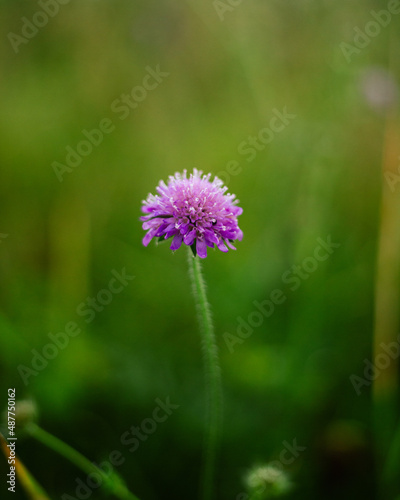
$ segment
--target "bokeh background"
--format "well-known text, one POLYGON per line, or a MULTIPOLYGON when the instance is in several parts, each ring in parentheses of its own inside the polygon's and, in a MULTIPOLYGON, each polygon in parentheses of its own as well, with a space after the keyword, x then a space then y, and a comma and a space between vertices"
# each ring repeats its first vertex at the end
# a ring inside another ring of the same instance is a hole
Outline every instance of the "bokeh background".
MULTIPOLYGON (((143 500, 197 498, 204 420, 204 388, 200 340, 183 247, 173 255, 166 245, 141 246, 140 202, 169 174, 195 167, 221 176, 245 210, 239 221, 245 236, 235 253, 210 252, 203 265, 219 343, 224 387, 225 424, 217 477, 216 498, 245 500, 243 479, 250 468, 277 460, 287 441, 305 448, 284 469, 294 486, 287 499, 379 498, 391 499, 399 495, 396 423, 399 407, 397 388, 398 371, 395 358, 376 378, 375 389, 364 374, 366 359, 373 362, 378 343, 395 341, 398 334, 399 224, 398 144, 399 16, 393 14, 388 24, 346 57, 343 42, 353 45, 357 26, 363 33, 373 10, 388 9, 385 1, 246 0, 235 2, 93 0, 69 1, 33 36, 14 50, 9 33, 21 36, 24 16, 30 21, 42 8, 37 2, 1 0, 0 136, 2 173, 0 187, 1 224, 0 399, 5 408, 8 387, 15 387, 18 400, 30 398, 38 404, 40 425, 98 463, 107 459, 111 451, 120 449, 126 461, 117 470, 133 493, 143 500), (50 333, 59 333, 73 320, 82 331, 25 385, 17 367, 31 365, 33 348, 41 353, 50 333), (179 406, 133 454, 121 444, 121 435, 153 414, 156 398, 166 399, 179 406), (65 163, 67 145, 76 150, 85 130, 95 129, 106 118, 115 126, 77 167, 57 178, 53 162, 65 163), (238 324, 256 310, 253 301, 263 301, 278 287, 288 299, 230 351, 223 334, 238 335, 238 324), (87 323, 76 307, 108 286, 113 271, 124 270, 135 278, 87 323), (314 254, 318 238, 328 238, 341 245, 292 291, 282 275, 314 254), (128 93, 157 65, 167 76, 125 117, 111 108, 115 100, 128 93), (275 110, 284 111, 296 116, 251 160, 237 149, 269 124, 275 110), (383 487, 382 473, 389 455, 392 472, 383 487), (351 375, 367 380, 357 395, 351 375)), ((75 494, 76 479, 86 475, 37 441, 19 436, 17 454, 53 499, 75 494)), ((2 498, 27 499, 20 486, 12 498, 5 488, 6 460, 0 456, 2 498)), ((108 494, 96 488, 90 498, 106 498, 108 494)))

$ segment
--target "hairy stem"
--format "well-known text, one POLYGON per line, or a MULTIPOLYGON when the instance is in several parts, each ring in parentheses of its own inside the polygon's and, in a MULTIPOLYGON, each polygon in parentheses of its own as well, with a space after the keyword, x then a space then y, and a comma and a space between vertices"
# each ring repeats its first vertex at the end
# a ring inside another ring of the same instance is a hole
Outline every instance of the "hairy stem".
POLYGON ((202 344, 204 355, 205 371, 207 394, 207 420, 205 436, 204 455, 202 482, 202 496, 203 500, 211 500, 213 493, 216 459, 219 442, 222 419, 222 390, 220 369, 218 359, 218 351, 212 321, 210 309, 207 299, 205 285, 202 274, 200 261, 199 257, 193 257, 191 250, 189 248, 189 264, 190 274, 192 281, 194 294, 199 314, 202 336, 202 344))

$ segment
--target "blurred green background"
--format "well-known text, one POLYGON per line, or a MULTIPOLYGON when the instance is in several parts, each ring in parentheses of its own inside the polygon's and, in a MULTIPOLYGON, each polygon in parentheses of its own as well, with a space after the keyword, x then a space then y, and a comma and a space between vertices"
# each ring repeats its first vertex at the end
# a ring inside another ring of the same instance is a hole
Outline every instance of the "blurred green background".
MULTIPOLYGON (((173 255, 166 245, 141 246, 140 202, 169 174, 194 167, 221 177, 245 210, 239 221, 245 237, 234 253, 209 252, 204 268, 219 344, 224 387, 225 426, 217 476, 217 499, 245 500, 243 477, 252 466, 277 460, 287 441, 305 448, 285 469, 294 487, 287 499, 376 498, 382 458, 374 448, 374 415, 371 383, 364 385, 358 396, 349 376, 363 376, 365 358, 373 362, 374 312, 382 195, 387 187, 382 171, 387 113, 397 115, 399 14, 348 61, 342 49, 372 19, 370 11, 388 8, 385 1, 242 0, 233 7, 226 2, 94 0, 68 1, 37 33, 14 50, 9 33, 21 36, 25 16, 30 22, 42 8, 35 1, 1 1, 0 142, 2 173, 0 188, 1 221, 0 400, 5 408, 8 387, 16 387, 17 399, 33 398, 39 409, 40 425, 100 464, 114 450, 121 450, 126 461, 116 470, 142 500, 197 498, 204 422, 204 386, 200 342, 184 247, 173 255), (17 367, 31 365, 33 348, 41 353, 50 338, 74 320, 82 331, 45 368, 23 382, 17 367), (168 398, 179 407, 132 454, 121 442, 121 435, 153 414, 156 399, 168 398), (278 287, 288 298, 230 353, 224 334, 238 335, 239 317, 248 322, 256 300, 262 302, 278 287), (74 149, 105 118, 115 127, 76 167, 57 178, 53 162, 65 163, 67 145, 74 149), (76 307, 108 286, 113 271, 124 270, 135 278, 87 323, 76 307), (292 291, 282 275, 314 254, 318 239, 329 237, 340 246, 292 291), (296 116, 251 159, 237 148, 269 125, 275 110, 284 111, 296 116), (142 100, 142 93, 124 120, 112 103, 129 93, 157 66, 167 75, 142 100), (235 175, 229 174, 229 165, 236 165, 235 175)), ((76 478, 86 479, 82 472, 34 440, 20 437, 16 452, 53 499, 75 494, 76 478)), ((5 488, 6 460, 0 456, 1 498, 10 498, 5 488)), ((398 297, 392 289, 388 296, 395 304, 393 325, 397 328, 398 297)), ((395 416, 399 407, 395 387, 389 397, 395 416)), ((397 190, 386 192, 390 206, 400 197, 397 190)), ((13 499, 27 498, 19 485, 13 499)), ((96 488, 91 498, 106 498, 105 493, 96 488)), ((398 281, 398 267, 391 274, 398 281)))

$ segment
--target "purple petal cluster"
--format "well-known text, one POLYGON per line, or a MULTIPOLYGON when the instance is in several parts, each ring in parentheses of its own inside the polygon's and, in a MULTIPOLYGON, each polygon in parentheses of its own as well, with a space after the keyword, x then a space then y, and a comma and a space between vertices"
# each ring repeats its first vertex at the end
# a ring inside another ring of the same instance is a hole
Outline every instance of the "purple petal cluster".
POLYGON ((243 234, 238 225, 237 218, 244 210, 237 206, 238 201, 233 194, 225 194, 228 187, 224 187, 222 181, 216 177, 210 182, 211 174, 202 175, 202 171, 195 169, 187 178, 187 171, 170 176, 167 186, 162 180, 157 187, 157 195, 149 194, 142 207, 142 211, 146 214, 139 219, 143 222, 143 229, 148 231, 143 240, 143 244, 147 246, 154 237, 167 239, 172 237, 171 250, 177 250, 183 243, 195 249, 198 256, 204 259, 207 255, 207 247, 213 248, 218 247, 222 252, 227 252, 228 248, 235 249, 232 243, 236 239, 241 241, 243 234))

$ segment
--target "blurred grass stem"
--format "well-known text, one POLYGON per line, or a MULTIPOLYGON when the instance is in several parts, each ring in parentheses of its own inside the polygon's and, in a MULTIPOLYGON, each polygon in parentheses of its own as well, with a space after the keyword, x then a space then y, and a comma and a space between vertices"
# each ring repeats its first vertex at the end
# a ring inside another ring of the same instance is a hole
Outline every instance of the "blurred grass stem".
POLYGON ((33 423, 27 426, 26 429, 29 435, 49 448, 58 453, 88 475, 91 474, 99 474, 103 479, 99 486, 104 486, 110 490, 110 492, 122 500, 140 500, 128 490, 119 477, 114 473, 108 475, 104 473, 104 471, 97 467, 78 451, 33 423))
MULTIPOLYGON (((378 242, 377 261, 375 285, 375 317, 373 351, 374 364, 382 357, 387 356, 384 347, 397 343, 396 337, 399 325, 399 312, 400 228, 399 222, 400 210, 400 199, 397 190, 393 193, 387 183, 382 181, 381 211, 378 242)), ((387 461, 385 470, 383 465, 379 467, 379 475, 380 499, 392 498, 397 488, 397 480, 400 455, 396 448, 399 442, 399 438, 395 439, 398 414, 397 406, 399 385, 398 380, 398 357, 392 357, 388 366, 384 369, 374 378, 373 387, 376 452, 379 465, 387 461)), ((400 121, 396 106, 391 106, 386 115, 383 143, 382 168, 382 179, 387 173, 397 174, 399 155, 399 146, 398 139, 400 132, 400 121)), ((393 66, 397 58, 397 40, 392 32, 389 62, 389 68, 393 74, 393 66)))
MULTIPOLYGON (((18 457, 14 456, 14 461, 15 471, 18 478, 27 496, 31 500, 50 500, 48 495, 21 461, 18 457)), ((11 458, 10 450, 7 445, 7 442, 3 435, 0 432, 0 444, 7 459, 11 458)))

